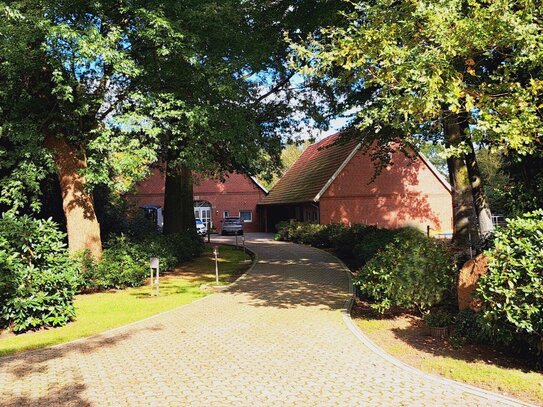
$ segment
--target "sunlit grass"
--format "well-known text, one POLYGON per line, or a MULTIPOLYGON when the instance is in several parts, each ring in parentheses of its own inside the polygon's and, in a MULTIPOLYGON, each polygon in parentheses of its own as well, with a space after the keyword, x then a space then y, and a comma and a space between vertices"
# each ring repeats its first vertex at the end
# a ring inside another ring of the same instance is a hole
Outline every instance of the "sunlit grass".
MULTIPOLYGON (((15 335, 5 334, 0 337, 0 355, 6 355, 26 350, 41 348, 70 341, 76 339, 89 336, 164 312, 206 296, 211 292, 201 289, 202 284, 215 285, 215 272, 214 259, 211 248, 207 247, 202 256, 190 262, 184 264, 173 272, 164 274, 160 280, 160 296, 151 296, 149 284, 141 287, 76 296, 74 303, 77 311, 77 316, 76 320, 63 327, 15 335)), ((250 260, 244 261, 243 252, 228 246, 221 246, 219 252, 219 262, 220 284, 226 284, 233 281, 249 268, 250 260)))
POLYGON ((543 373, 524 368, 521 363, 515 363, 512 357, 508 359, 494 355, 492 348, 478 349, 468 347, 456 350, 444 342, 430 339, 422 333, 422 328, 413 328, 409 321, 401 317, 385 319, 365 315, 356 317, 354 320, 365 334, 379 346, 392 355, 408 364, 426 372, 442 376, 454 380, 511 396, 532 403, 540 405, 543 399, 543 373), (494 363, 494 357, 501 359, 502 363, 494 363))

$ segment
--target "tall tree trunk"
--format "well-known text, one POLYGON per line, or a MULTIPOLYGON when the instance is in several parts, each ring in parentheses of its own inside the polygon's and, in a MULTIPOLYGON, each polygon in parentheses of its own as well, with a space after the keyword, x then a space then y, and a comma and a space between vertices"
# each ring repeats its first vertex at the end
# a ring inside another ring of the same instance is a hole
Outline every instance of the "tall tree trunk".
MULTIPOLYGON (((478 243, 478 238, 477 229, 475 229, 473 200, 468 175, 467 167, 463 157, 453 156, 447 159, 450 181, 453 191, 453 241, 456 246, 460 248, 467 248, 472 243, 478 243)), ((459 146, 462 140, 462 128, 460 124, 458 115, 454 114, 450 112, 446 112, 446 116, 444 120, 444 133, 447 146, 454 147, 459 146)))
POLYGON ((475 210, 477 217, 480 237, 483 242, 493 233, 494 229, 490 207, 483 187, 481 174, 479 168, 473 144, 471 140, 466 137, 465 136, 464 141, 468 146, 469 150, 465 157, 469 179, 473 196, 475 210))
POLYGON ((188 230, 195 231, 195 224, 193 194, 193 182, 191 170, 186 165, 182 164, 174 168, 167 167, 165 186, 164 210, 163 214, 164 218, 163 230, 164 234, 170 234, 184 232, 188 230))
POLYGON ((45 146, 52 151, 61 188, 63 210, 66 218, 69 253, 75 253, 87 249, 95 259, 100 260, 102 255, 102 247, 99 224, 95 212, 92 194, 85 190, 86 180, 82 173, 87 167, 86 156, 84 151, 71 145, 65 138, 60 137, 48 136, 45 141, 45 146))

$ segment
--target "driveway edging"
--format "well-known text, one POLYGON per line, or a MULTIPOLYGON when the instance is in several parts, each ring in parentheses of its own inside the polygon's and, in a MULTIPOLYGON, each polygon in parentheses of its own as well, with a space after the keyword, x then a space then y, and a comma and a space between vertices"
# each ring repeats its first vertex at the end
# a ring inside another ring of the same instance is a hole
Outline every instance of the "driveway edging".
POLYGON ((442 385, 452 386, 457 389, 485 399, 500 402, 512 406, 522 406, 535 407, 535 405, 531 404, 506 396, 476 387, 471 385, 428 373, 407 364, 391 355, 368 338, 352 319, 351 312, 355 302, 355 295, 351 272, 344 262, 330 253, 318 248, 317 249, 335 258, 343 268, 349 280, 349 293, 351 296, 345 303, 341 311, 343 320, 349 329, 357 339, 373 352, 388 362, 405 371, 417 375, 426 380, 432 381, 442 385))

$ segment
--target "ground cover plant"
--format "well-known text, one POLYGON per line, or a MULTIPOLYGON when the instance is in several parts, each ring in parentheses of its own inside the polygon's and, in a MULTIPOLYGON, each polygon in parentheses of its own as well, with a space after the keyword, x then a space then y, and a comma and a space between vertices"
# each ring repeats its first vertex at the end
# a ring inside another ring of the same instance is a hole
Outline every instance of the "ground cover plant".
MULTIPOLYGON (((166 311, 191 302, 212 292, 204 289, 202 285, 215 284, 214 260, 211 247, 206 247, 202 255, 186 263, 160 278, 160 296, 151 297, 149 285, 121 290, 111 290, 87 294, 79 294, 74 297, 74 306, 77 314, 74 321, 62 327, 15 335, 5 332, 0 337, 0 356, 27 350, 45 347, 92 335, 166 311)), ((221 285, 232 282, 248 269, 251 263, 250 258, 244 256, 243 251, 230 246, 221 246, 219 252, 219 268, 221 285)))

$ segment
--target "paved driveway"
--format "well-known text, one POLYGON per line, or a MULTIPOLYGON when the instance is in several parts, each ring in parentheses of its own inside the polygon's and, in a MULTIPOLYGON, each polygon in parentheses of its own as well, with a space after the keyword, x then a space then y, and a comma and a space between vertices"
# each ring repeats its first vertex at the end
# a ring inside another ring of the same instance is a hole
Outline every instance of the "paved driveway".
POLYGON ((91 405, 95 406, 144 405, 258 406, 267 405, 333 406, 388 405, 436 406, 440 405, 471 406, 501 404, 456 387, 427 379, 417 373, 395 366, 362 343, 344 322, 341 311, 348 297, 348 279, 342 267, 332 256, 312 248, 276 242, 263 235, 252 235, 247 244, 259 255, 259 262, 252 271, 227 292, 218 293, 159 316, 100 335, 61 346, 0 359, 0 405, 91 405))

